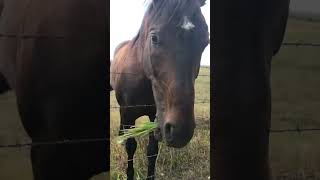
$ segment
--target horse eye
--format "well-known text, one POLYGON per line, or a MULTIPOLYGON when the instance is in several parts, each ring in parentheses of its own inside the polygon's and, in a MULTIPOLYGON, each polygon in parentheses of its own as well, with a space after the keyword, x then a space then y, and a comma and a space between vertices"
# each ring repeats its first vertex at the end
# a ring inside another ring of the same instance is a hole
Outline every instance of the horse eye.
POLYGON ((154 33, 152 36, 151 34, 151 43, 155 45, 156 45, 160 42, 159 41, 158 35, 157 37, 154 33))

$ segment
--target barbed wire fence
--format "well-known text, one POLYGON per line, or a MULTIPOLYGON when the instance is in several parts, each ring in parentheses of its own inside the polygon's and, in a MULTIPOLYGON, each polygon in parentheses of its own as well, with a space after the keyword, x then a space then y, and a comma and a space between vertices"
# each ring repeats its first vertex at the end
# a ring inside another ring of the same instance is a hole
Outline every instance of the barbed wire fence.
POLYGON ((299 13, 293 13, 293 12, 289 14, 289 17, 293 19, 302 21, 307 22, 314 22, 319 23, 320 21, 320 16, 316 16, 314 17, 308 16, 301 14, 299 16, 299 13))
MULTIPOLYGON (((302 127, 298 124, 296 124, 296 127, 281 129, 269 129, 268 131, 271 133, 289 133, 291 132, 300 134, 304 132, 319 132, 320 134, 320 128, 304 128, 302 127)), ((286 42, 282 43, 282 46, 293 47, 300 47, 315 48, 319 48, 320 46, 320 42, 306 42, 302 40, 296 40, 298 41, 286 42)), ((312 21, 314 20, 310 20, 308 21, 312 21)))
MULTIPOLYGON (((77 144, 95 142, 110 142, 110 138, 86 138, 82 139, 66 139, 54 141, 32 142, 23 143, 5 144, 0 144, 0 148, 20 148, 36 146, 58 145, 61 144, 77 144)), ((76 38, 74 37, 68 37, 61 35, 56 36, 50 35, 44 35, 38 34, 40 35, 28 34, 6 34, 0 33, 0 38, 9 38, 32 39, 46 39, 50 38, 59 39, 76 38)), ((298 124, 295 128, 283 129, 267 129, 271 133, 284 133, 293 132, 297 133, 308 132, 320 132, 320 128, 301 128, 298 124)), ((307 47, 320 47, 320 42, 306 42, 302 40, 287 42, 282 43, 282 46, 307 47)), ((133 108, 151 106, 156 106, 153 104, 147 104, 143 105, 139 105, 123 106, 120 108, 133 108)), ((201 104, 205 103, 210 104, 210 99, 203 99, 195 101, 195 104, 201 104)), ((204 77, 210 77, 210 74, 200 74, 197 76, 204 77)), ((121 106, 110 106, 110 109, 119 109, 121 106)), ((210 66, 205 66, 201 67, 210 69, 210 66)), ((128 74, 135 75, 137 74, 131 73, 125 73, 128 74)), ((152 157, 157 155, 151 155, 146 157, 152 157)), ((118 74, 115 72, 111 72, 109 73, 118 74)), ((133 161, 134 159, 129 160, 127 161, 133 161)))
MULTIPOLYGON (((301 128, 301 127, 297 125, 295 128, 283 129, 265 129, 270 133, 300 133, 304 132, 315 131, 320 133, 320 128, 301 128)), ((320 43, 313 43, 298 41, 294 42, 286 42, 281 45, 285 46, 306 47, 320 47, 320 43)), ((123 108, 139 107, 143 107, 156 106, 153 104, 149 104, 147 105, 142 105, 130 106, 126 106, 123 108)), ((210 100, 203 99, 195 102, 195 104, 204 103, 210 103, 210 100)), ((129 162, 135 160, 142 159, 136 157, 134 158, 126 160, 129 162)), ((208 74, 199 74, 199 76, 206 77, 210 77, 210 75, 208 74)), ((158 155, 159 154, 153 154, 155 155, 144 156, 145 158, 154 157, 158 155)), ((110 108, 116 109, 121 107, 119 106, 112 106, 110 108)), ((145 177, 146 179, 152 177, 156 177, 156 175, 152 175, 152 176, 145 177)), ((209 68, 210 70, 210 66, 204 66, 201 68, 209 68)), ((110 72, 116 74, 120 74, 122 73, 118 73, 110 72)), ((126 125, 129 126, 131 125, 126 125)))
MULTIPOLYGON (((157 105, 153 104, 138 104, 136 105, 130 105, 124 106, 110 105, 110 109, 114 111, 118 110, 121 108, 139 108, 150 107, 154 107, 157 105)), ((160 154, 162 149, 160 148, 158 153, 156 154, 146 155, 145 153, 143 154, 139 154, 135 153, 135 157, 130 159, 125 160, 125 162, 130 162, 136 160, 142 160, 146 158, 149 158, 156 157, 160 154), (137 157, 140 156, 142 157, 137 157)), ((203 104, 209 104, 210 106, 210 99, 208 98, 203 99, 197 98, 194 103, 195 106, 203 104)), ((140 74, 125 72, 110 72, 110 74, 120 75, 122 74, 131 76, 140 75, 142 74, 140 74)), ((155 170, 155 174, 154 174, 150 176, 144 176, 140 175, 140 178, 145 179, 154 178, 152 177, 157 177, 157 173, 155 170)), ((210 118, 210 113, 211 112, 207 111, 207 116, 202 116, 204 117, 198 116, 195 117, 196 119, 205 118, 209 120, 210 118)), ((203 74, 204 73, 201 73, 197 76, 199 77, 206 78, 210 78, 210 73, 203 74)), ((134 125, 119 124, 119 126, 123 126, 127 128, 129 128, 133 126, 134 125)), ((209 69, 209 72, 210 72, 210 66, 201 66, 202 69, 209 69)), ((209 94, 210 89, 207 90, 208 94, 209 94)), ((117 162, 120 163, 124 163, 123 161, 121 162, 117 162)), ((208 127, 210 126, 208 122, 208 127)))

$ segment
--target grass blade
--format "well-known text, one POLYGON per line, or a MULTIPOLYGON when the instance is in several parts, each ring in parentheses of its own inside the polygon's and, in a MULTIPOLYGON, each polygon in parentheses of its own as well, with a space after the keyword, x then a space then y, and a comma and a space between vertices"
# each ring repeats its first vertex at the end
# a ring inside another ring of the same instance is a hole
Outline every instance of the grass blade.
POLYGON ((133 128, 124 130, 124 134, 118 137, 117 138, 117 143, 121 144, 122 143, 126 140, 130 138, 142 137, 146 135, 147 135, 152 132, 158 127, 157 123, 153 122, 146 122, 138 126, 133 126, 133 128))

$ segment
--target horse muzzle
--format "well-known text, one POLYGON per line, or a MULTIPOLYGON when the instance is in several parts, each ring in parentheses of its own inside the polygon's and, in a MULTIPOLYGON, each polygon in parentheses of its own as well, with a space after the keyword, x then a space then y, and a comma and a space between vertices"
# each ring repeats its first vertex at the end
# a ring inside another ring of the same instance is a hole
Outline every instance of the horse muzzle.
POLYGON ((180 127, 173 124, 169 122, 166 122, 162 128, 159 128, 155 130, 154 134, 155 138, 159 141, 164 141, 164 142, 167 146, 177 148, 181 148, 187 145, 190 141, 193 136, 194 132, 195 125, 192 125, 188 127, 182 126, 180 127))

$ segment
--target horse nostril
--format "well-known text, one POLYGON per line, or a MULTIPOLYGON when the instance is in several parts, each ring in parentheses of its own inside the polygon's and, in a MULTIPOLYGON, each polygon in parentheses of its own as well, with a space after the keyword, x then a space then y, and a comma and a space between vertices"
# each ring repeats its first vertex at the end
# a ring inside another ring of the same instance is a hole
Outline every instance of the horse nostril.
POLYGON ((168 142, 171 142, 173 140, 173 136, 174 126, 172 124, 168 123, 166 123, 164 129, 165 127, 165 137, 168 142))

